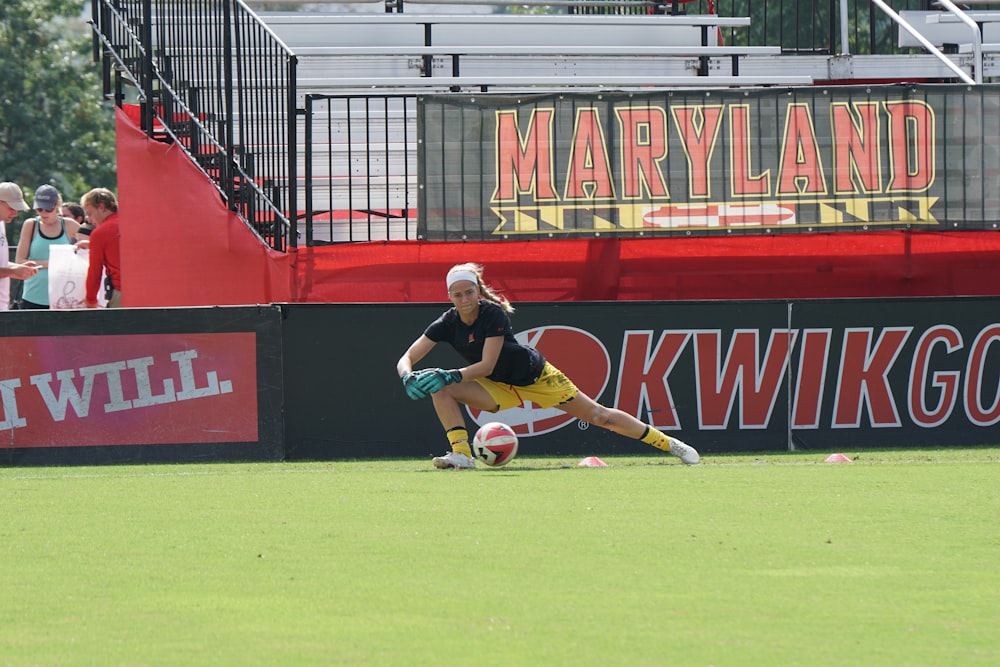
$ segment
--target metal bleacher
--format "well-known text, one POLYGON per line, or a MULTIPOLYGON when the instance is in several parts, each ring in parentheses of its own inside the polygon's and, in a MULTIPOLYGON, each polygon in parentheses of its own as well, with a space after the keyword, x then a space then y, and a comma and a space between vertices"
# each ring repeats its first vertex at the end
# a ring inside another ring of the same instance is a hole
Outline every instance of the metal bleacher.
POLYGON ((417 239, 416 94, 456 92, 648 89, 652 87, 785 86, 812 84, 810 75, 781 75, 771 68, 752 75, 740 72, 746 57, 775 58, 781 55, 780 47, 721 45, 718 38, 720 28, 748 28, 749 18, 708 15, 618 15, 355 14, 263 12, 262 19, 298 57, 298 99, 315 129, 309 138, 302 136, 304 157, 310 144, 324 146, 323 158, 301 162, 303 181, 298 200, 309 202, 299 225, 300 239, 308 244, 356 241, 417 239), (363 113, 351 113, 359 94, 368 99, 374 94, 384 94, 385 105, 367 105, 363 113))
POLYGON ((666 16, 492 15, 339 14, 264 13, 263 20, 299 58, 299 93, 352 89, 399 88, 450 91, 496 87, 534 89, 602 87, 777 85, 806 85, 812 82, 810 75, 743 75, 739 63, 748 56, 780 56, 780 47, 719 45, 717 37, 719 27, 749 27, 749 18, 694 15, 666 16))
MULTIPOLYGON (((689 82, 682 77, 699 77, 689 83, 698 87, 807 85, 822 81, 919 80, 1000 76, 1000 61, 976 59, 974 43, 1000 43, 996 10, 963 12, 979 24, 980 36, 971 34, 960 10, 948 0, 958 14, 936 0, 916 4, 935 8, 894 12, 889 4, 876 0, 871 5, 892 17, 900 48, 891 53, 853 53, 845 20, 850 11, 847 0, 836 0, 841 16, 840 53, 788 49, 783 45, 755 43, 742 39, 751 29, 751 17, 713 14, 541 14, 459 13, 488 0, 450 0, 447 13, 423 14, 424 2, 409 1, 406 14, 263 11, 259 15, 299 59, 301 91, 326 92, 359 88, 407 88, 478 91, 491 86, 510 88, 618 87, 683 86, 689 82), (927 34, 941 52, 934 53, 913 32, 927 34)), ((561 8, 528 0, 523 6, 561 8)), ((654 6, 666 11, 662 4, 634 2, 638 5, 654 6)), ((568 3, 571 7, 590 4, 584 1, 568 3)), ((285 0, 283 4, 296 5, 299 0, 285 0)), ((973 0, 972 5, 990 6, 973 0)))

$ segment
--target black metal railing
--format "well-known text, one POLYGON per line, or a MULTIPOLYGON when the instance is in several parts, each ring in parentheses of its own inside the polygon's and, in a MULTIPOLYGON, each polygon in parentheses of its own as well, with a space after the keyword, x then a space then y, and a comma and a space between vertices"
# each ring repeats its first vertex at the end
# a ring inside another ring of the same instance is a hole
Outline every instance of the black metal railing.
POLYGON ((223 194, 231 210, 239 213, 272 248, 281 249, 294 240, 294 218, 298 209, 296 186, 296 57, 241 0, 96 0, 93 7, 96 50, 102 61, 105 94, 121 105, 126 99, 125 83, 134 85, 140 106, 141 126, 150 136, 168 138, 184 147, 223 194))
POLYGON ((416 240, 416 215, 418 194, 416 128, 417 96, 410 94, 388 95, 307 95, 304 117, 305 149, 304 181, 305 185, 304 241, 307 246, 358 241, 385 240, 416 240))

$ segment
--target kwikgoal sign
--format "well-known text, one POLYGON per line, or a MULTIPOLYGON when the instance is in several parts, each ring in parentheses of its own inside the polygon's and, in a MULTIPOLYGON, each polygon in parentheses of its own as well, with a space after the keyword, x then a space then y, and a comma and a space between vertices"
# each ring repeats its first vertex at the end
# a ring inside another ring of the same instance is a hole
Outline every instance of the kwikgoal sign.
MULTIPOLYGON (((971 445, 995 442, 1000 413, 1000 308, 997 299, 905 299, 784 302, 725 302, 525 304, 512 317, 520 342, 536 347, 584 391, 605 404, 623 409, 710 452, 717 451, 971 445)), ((320 456, 327 446, 350 456, 376 455, 424 455, 441 445, 442 437, 430 402, 408 400, 392 371, 393 351, 400 351, 443 307, 393 305, 392 329, 358 324, 381 308, 338 305, 312 315, 331 322, 350 322, 354 332, 336 346, 351 352, 325 370, 313 350, 296 349, 308 369, 301 396, 287 396, 292 411, 313 400, 318 413, 330 409, 315 386, 332 373, 364 383, 339 401, 340 422, 289 438, 296 442, 311 441, 318 449, 307 454, 320 456), (384 358, 387 371, 380 374, 371 372, 371 359, 384 358), (383 408, 376 423, 371 415, 373 394, 383 408)), ((522 439, 522 453, 648 453, 644 446, 572 418, 558 410, 528 406, 498 413, 468 412, 469 424, 500 420, 511 425, 522 439)), ((439 345, 423 365, 457 367, 463 364, 451 350, 439 345)), ((290 429, 306 428, 303 419, 292 419, 290 429)))
POLYGON ((996 229, 1000 214, 1000 193, 988 175, 1000 172, 1000 88, 985 86, 923 85, 872 89, 865 87, 690 91, 502 96, 481 94, 421 97, 419 118, 421 182, 425 184, 420 205, 421 238, 445 240, 798 232, 862 229, 996 229))

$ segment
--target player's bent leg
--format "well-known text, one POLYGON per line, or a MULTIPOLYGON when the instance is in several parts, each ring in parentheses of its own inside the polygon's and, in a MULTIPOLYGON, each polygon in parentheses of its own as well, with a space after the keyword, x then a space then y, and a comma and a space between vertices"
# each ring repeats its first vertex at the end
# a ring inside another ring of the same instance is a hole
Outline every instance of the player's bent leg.
POLYGON ((495 400, 485 388, 474 382, 457 384, 449 385, 431 396, 436 408, 439 404, 463 404, 481 410, 495 413, 499 408, 495 400))
POLYGON ((452 450, 441 456, 433 457, 432 462, 435 467, 441 469, 474 469, 475 465, 471 452, 462 404, 485 410, 495 411, 497 407, 487 391, 478 385, 470 383, 466 386, 450 385, 431 395, 439 419, 446 432, 452 450))

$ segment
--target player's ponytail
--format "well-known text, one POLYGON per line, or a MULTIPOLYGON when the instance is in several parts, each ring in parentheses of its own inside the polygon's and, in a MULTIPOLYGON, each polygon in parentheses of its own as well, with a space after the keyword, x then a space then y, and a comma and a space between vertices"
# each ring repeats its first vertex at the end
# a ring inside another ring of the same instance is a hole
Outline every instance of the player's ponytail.
POLYGON ((450 285, 452 276, 459 273, 474 274, 482 298, 486 300, 498 304, 506 313, 513 313, 515 309, 506 298, 501 295, 495 290, 484 282, 482 276, 483 270, 483 266, 475 263, 463 263, 452 267, 448 272, 448 277, 447 281, 450 285))

